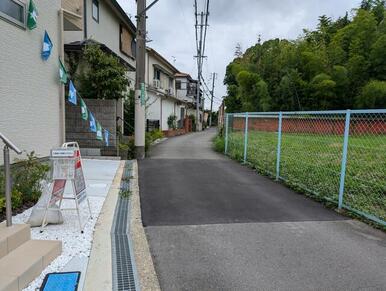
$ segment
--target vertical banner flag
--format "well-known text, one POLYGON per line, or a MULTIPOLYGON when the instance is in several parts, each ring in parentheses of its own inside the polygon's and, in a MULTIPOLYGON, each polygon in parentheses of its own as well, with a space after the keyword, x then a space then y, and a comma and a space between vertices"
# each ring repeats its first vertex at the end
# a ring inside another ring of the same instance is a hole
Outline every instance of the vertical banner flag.
POLYGON ((109 146, 109 131, 105 129, 104 131, 104 135, 105 145, 108 146, 109 146))
POLYGON ((88 120, 88 110, 86 105, 84 101, 82 100, 84 99, 80 99, 81 115, 82 119, 84 120, 88 120))
POLYGON ((47 60, 49 57, 50 56, 53 45, 47 32, 46 30, 44 36, 43 41, 43 45, 41 55, 43 59, 43 60, 47 60))
POLYGON ((68 77, 67 72, 65 67, 59 58, 59 72, 60 82, 64 84, 66 84, 68 80, 68 77))
POLYGON ((96 126, 96 122, 94 117, 92 113, 90 111, 89 117, 90 115, 90 129, 92 132, 96 132, 97 131, 96 126))
POLYGON ((37 27, 37 15, 38 13, 35 5, 33 1, 34 0, 30 0, 29 5, 29 7, 27 19, 27 25, 28 29, 32 30, 33 29, 37 27))
POLYGON ((71 80, 70 79, 69 86, 69 90, 68 101, 75 105, 77 105, 77 92, 71 80))
POLYGON ((140 85, 141 93, 140 98, 142 107, 143 106, 144 106, 146 101, 144 100, 146 100, 146 96, 145 83, 141 83, 140 85))
POLYGON ((97 130, 96 135, 97 133, 97 139, 99 140, 103 140, 102 132, 102 128, 99 122, 97 122, 97 130))

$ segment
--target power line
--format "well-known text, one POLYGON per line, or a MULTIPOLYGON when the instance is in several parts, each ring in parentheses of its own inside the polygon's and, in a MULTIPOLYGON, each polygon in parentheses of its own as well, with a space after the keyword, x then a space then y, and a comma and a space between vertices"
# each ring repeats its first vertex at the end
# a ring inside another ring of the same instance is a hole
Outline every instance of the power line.
MULTIPOLYGON (((208 86, 204 78, 202 77, 203 84, 204 84, 208 92, 212 92, 211 91, 208 86)), ((217 101, 222 102, 222 99, 218 98, 220 97, 213 96, 213 98, 219 100, 217 101)), ((207 93, 207 95, 211 100, 211 95, 210 97, 207 93)))

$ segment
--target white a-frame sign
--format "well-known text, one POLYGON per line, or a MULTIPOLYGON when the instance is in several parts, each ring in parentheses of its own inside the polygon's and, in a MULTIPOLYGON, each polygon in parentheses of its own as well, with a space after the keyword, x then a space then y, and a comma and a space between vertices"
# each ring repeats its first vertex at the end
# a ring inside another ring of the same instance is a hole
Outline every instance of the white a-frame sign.
POLYGON ((51 150, 52 178, 52 182, 49 189, 50 197, 47 202, 41 228, 41 232, 47 224, 47 212, 50 210, 76 210, 78 217, 80 230, 83 234, 84 224, 82 224, 79 206, 84 200, 87 200, 88 207, 90 218, 92 218, 90 204, 86 192, 86 186, 83 172, 83 168, 79 145, 75 142, 71 142, 67 143, 64 143, 61 148, 53 149, 51 150), (62 208, 62 200, 73 200, 75 204, 75 208, 62 208), (67 182, 70 182, 72 187, 72 194, 64 196, 65 187, 67 182), (58 207, 52 207, 58 203, 58 207))

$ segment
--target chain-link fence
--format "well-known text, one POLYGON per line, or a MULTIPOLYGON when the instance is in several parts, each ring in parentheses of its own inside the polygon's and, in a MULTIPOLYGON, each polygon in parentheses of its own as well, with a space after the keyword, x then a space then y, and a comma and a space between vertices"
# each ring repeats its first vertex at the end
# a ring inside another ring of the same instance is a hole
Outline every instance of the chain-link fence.
POLYGON ((259 172, 283 181, 295 189, 309 193, 329 201, 337 203, 339 208, 345 208, 386 226, 386 110, 349 110, 343 111, 282 112, 262 113, 243 113, 227 114, 225 122, 225 153, 235 159, 247 163, 256 168, 259 172))

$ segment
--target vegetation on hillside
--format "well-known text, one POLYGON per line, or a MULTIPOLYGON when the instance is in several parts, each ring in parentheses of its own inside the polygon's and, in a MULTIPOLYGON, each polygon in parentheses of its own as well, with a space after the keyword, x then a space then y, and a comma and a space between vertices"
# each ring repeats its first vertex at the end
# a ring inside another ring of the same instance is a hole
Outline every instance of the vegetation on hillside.
POLYGON ((227 94, 225 101, 227 112, 256 111, 321 110, 357 108, 386 108, 386 41, 385 0, 364 0, 359 8, 352 11, 352 16, 346 15, 337 19, 333 20, 325 15, 320 16, 316 30, 304 30, 304 34, 295 41, 274 39, 258 43, 240 54, 240 48, 236 49, 235 58, 227 67, 224 83, 227 87, 227 94))

